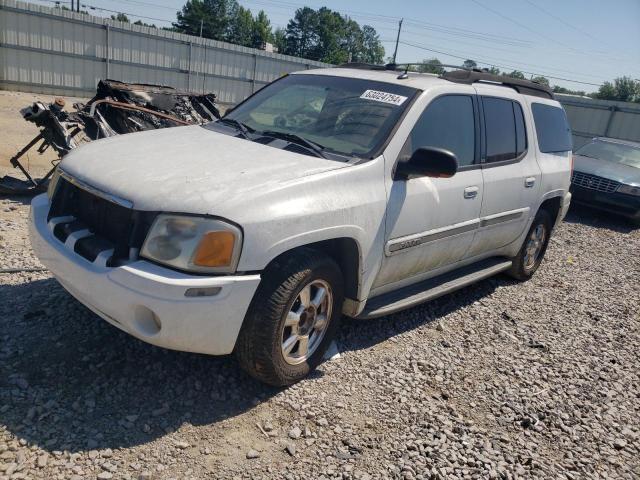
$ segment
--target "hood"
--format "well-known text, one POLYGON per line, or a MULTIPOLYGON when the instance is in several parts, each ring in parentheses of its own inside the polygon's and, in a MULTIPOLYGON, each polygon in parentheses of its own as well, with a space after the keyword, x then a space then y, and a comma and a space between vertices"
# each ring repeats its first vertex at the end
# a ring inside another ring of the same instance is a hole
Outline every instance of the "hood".
POLYGON ((640 185, 640 169, 630 166, 611 161, 597 159, 580 155, 574 155, 574 170, 584 173, 590 174, 627 184, 633 184, 640 185))
POLYGON ((279 188, 302 177, 346 167, 347 163, 287 151, 216 132, 197 126, 187 126, 148 131, 114 137, 90 143, 69 153, 60 165, 64 171, 93 187, 132 202, 135 209, 193 213, 215 213, 217 205, 243 197, 250 203, 252 196, 279 188))

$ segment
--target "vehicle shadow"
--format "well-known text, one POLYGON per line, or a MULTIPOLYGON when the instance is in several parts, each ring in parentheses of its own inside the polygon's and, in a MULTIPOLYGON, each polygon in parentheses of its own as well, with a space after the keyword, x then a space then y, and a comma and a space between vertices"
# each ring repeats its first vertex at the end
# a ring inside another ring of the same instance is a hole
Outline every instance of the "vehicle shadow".
MULTIPOLYGON (((0 285, 0 423, 16 436, 49 451, 79 452, 94 449, 129 447, 146 443, 172 432, 187 423, 195 426, 212 424, 247 412, 281 390, 261 384, 242 372, 234 359, 171 351, 149 345, 132 337, 103 321, 73 298, 53 278, 12 285, 0 285)), ((497 276, 401 313, 374 320, 353 320, 345 318, 337 339, 340 351, 353 351, 365 349, 429 322, 433 322, 490 294, 499 286, 511 284, 512 280, 497 276)), ((316 371, 308 382, 323 374, 316 371)))
POLYGON ((434 323, 453 312, 466 307, 491 294, 497 287, 510 285, 517 282, 505 275, 497 275, 436 299, 398 313, 372 320, 361 320, 344 317, 338 340, 340 351, 355 351, 369 348, 390 338, 419 327, 425 324, 434 323))
POLYGON ((637 229, 628 219, 582 205, 572 203, 564 221, 570 223, 578 223, 592 227, 608 229, 620 233, 627 234, 637 229))
POLYGON ((16 285, 0 285, 0 423, 16 436, 49 451, 64 450, 72 452, 96 449, 125 447, 146 443, 173 431, 185 423, 196 425, 212 424, 247 411, 280 391, 255 381, 242 372, 231 357, 216 357, 171 351, 146 344, 107 324, 74 299, 53 279, 42 279, 16 285))

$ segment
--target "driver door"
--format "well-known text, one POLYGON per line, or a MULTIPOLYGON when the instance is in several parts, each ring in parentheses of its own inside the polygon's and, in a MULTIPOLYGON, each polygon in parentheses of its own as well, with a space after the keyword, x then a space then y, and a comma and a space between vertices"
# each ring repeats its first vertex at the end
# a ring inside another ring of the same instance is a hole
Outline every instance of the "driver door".
POLYGON ((434 270, 453 264, 464 258, 472 243, 479 223, 483 192, 483 180, 479 162, 480 158, 478 108, 476 95, 470 94, 449 94, 436 97, 426 107, 415 124, 401 151, 400 156, 410 155, 419 147, 437 147, 447 149, 456 155, 459 167, 457 172, 452 178, 435 178, 423 177, 406 180, 388 180, 389 201, 387 205, 385 252, 380 271, 373 286, 374 295, 421 280, 434 270))

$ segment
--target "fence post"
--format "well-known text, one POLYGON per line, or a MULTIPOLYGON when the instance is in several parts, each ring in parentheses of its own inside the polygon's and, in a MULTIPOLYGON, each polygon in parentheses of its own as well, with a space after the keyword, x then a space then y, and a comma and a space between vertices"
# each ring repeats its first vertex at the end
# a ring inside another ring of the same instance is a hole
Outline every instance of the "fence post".
POLYGON ((252 82, 252 88, 251 92, 254 93, 256 88, 256 84, 257 66, 257 61, 258 57, 256 53, 253 53, 253 57, 254 61, 253 66, 253 70, 251 82, 252 82))
POLYGON ((105 57, 106 65, 106 72, 105 79, 109 79, 110 77, 110 25, 106 23, 105 27, 106 33, 106 53, 105 57))
POLYGON ((189 41, 189 55, 188 59, 187 78, 187 91, 191 92, 191 83, 192 61, 192 50, 193 42, 189 41))
POLYGON ((618 106, 612 105, 614 106, 609 107, 610 113, 605 130, 604 134, 605 138, 609 136, 610 129, 613 122, 613 117, 614 119, 615 114, 618 110, 618 106))

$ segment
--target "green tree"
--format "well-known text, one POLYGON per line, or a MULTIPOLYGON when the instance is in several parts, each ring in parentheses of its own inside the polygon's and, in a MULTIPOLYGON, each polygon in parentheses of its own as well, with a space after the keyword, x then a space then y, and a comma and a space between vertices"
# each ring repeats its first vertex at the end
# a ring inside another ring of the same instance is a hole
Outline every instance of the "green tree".
POLYGON ((383 62, 385 51, 378 34, 373 26, 365 25, 362 28, 363 43, 362 44, 363 49, 362 56, 362 61, 366 63, 375 64, 380 64, 383 62))
POLYGON ((347 50, 347 21, 337 12, 335 12, 326 7, 322 7, 317 12, 317 27, 318 41, 312 51, 311 59, 334 64, 347 63, 350 59, 350 54, 354 53, 347 50))
POLYGON ((136 20, 138 21, 133 22, 133 25, 135 25, 148 27, 155 28, 159 28, 154 24, 149 24, 145 23, 140 20, 136 20))
POLYGON ((270 22, 266 14, 262 9, 254 19, 253 23, 252 44, 253 48, 264 48, 265 43, 272 43, 274 42, 272 30, 270 22))
POLYGON ((228 40, 232 22, 239 8, 239 6, 236 0, 188 0, 181 10, 177 14, 177 20, 173 25, 176 31, 192 35, 199 36, 202 24, 202 33, 203 37, 223 41, 228 40))
POLYGON ((287 45, 287 41, 286 34, 285 30, 281 28, 277 28, 274 32, 273 37, 273 42, 275 47, 278 52, 282 53, 286 52, 287 45))
POLYGON ((554 93, 565 94, 573 95, 586 96, 586 92, 584 91, 579 91, 567 89, 567 88, 556 85, 554 85, 552 89, 554 93))
POLYGON ((437 58, 434 58, 426 60, 428 59, 423 60, 422 64, 418 65, 418 71, 424 73, 431 73, 440 75, 446 72, 443 66, 442 68, 442 64, 437 58))
POLYGON ((548 79, 546 77, 542 76, 536 76, 531 78, 531 81, 536 82, 545 86, 550 87, 550 83, 548 79))
POLYGON ((474 60, 468 59, 463 62, 463 67, 471 69, 471 68, 475 68, 477 67, 477 63, 474 60))
POLYGON ((229 30, 225 38, 226 41, 239 45, 248 46, 253 46, 254 20, 250 10, 243 7, 240 5, 231 18, 229 25, 229 30))
POLYGON ((509 73, 503 72, 503 75, 513 78, 518 79, 525 79, 525 76, 521 71, 515 70, 509 73))
POLYGON ((500 69, 494 66, 490 66, 492 67, 486 69, 487 73, 489 73, 495 75, 500 75, 500 69))
POLYGON ((125 23, 130 23, 130 20, 126 14, 122 13, 118 13, 117 15, 111 15, 111 19, 114 20, 125 23))
POLYGON ((311 58, 312 52, 317 51, 317 46, 319 41, 318 28, 318 16, 315 10, 308 7, 304 7, 296 10, 294 18, 289 21, 286 30, 286 34, 285 49, 281 53, 307 58, 311 58))
POLYGON ((636 81, 629 77, 624 76, 616 79, 615 78, 613 83, 607 81, 599 88, 598 92, 594 94, 594 98, 608 100, 630 102, 636 102, 640 103, 640 81, 636 81))
MULTIPOLYGON (((284 46, 280 51, 287 54, 334 64, 349 62, 381 63, 384 57, 384 49, 374 28, 369 26, 361 28, 357 22, 325 7, 315 10, 308 7, 302 7, 295 12, 294 18, 290 20, 284 33, 285 37, 284 46)), ((282 38, 276 38, 276 43, 282 42, 282 38)))

